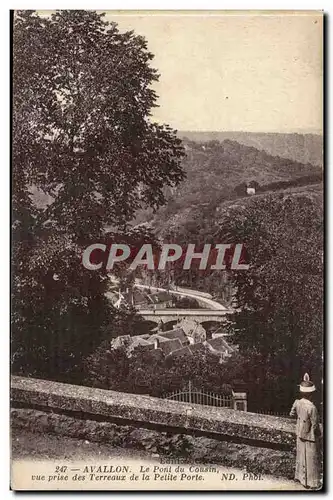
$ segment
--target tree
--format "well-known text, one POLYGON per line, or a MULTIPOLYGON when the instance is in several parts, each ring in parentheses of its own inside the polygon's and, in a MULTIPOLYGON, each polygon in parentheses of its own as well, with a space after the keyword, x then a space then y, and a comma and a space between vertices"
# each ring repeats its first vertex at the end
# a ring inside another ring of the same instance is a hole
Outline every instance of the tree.
POLYGON ((101 241, 107 226, 125 233, 138 208, 148 206, 155 210, 164 203, 163 187, 176 185, 185 177, 179 163, 184 153, 181 142, 170 127, 151 122, 151 109, 156 106, 157 96, 150 85, 158 79, 158 74, 150 65, 153 56, 147 49, 146 39, 131 32, 120 33, 115 23, 106 22, 101 14, 91 11, 57 11, 48 17, 42 17, 32 11, 17 11, 14 20, 13 86, 13 254, 12 319, 13 323, 12 346, 14 370, 34 375, 56 378, 80 377, 82 361, 109 333, 111 325, 116 324, 120 313, 114 311, 104 295, 108 285, 108 277, 102 272, 85 270, 80 262, 85 245, 101 241), (31 186, 47 195, 50 202, 38 208, 29 194, 31 186))
POLYGON ((282 195, 276 196, 267 196, 248 203, 245 209, 234 212, 225 216, 221 224, 221 233, 232 241, 245 242, 250 270, 230 273, 230 278, 235 289, 235 297, 237 312, 232 316, 229 327, 244 356, 249 359, 248 382, 254 384, 263 391, 268 390, 272 396, 272 405, 284 404, 288 406, 295 392, 295 387, 307 371, 320 387, 322 376, 323 320, 323 276, 322 272, 323 240, 321 205, 317 201, 305 195, 282 195))
POLYGON ((173 307, 177 308, 190 309, 198 309, 199 307, 197 300, 190 297, 181 297, 173 296, 172 300, 173 306, 173 307))
POLYGON ((243 182, 239 184, 234 188, 235 193, 240 196, 245 196, 246 194, 247 184, 244 182, 243 182))
POLYGON ((219 358, 210 353, 203 345, 201 350, 197 350, 191 355, 185 354, 181 357, 165 356, 162 352, 157 355, 155 349, 147 350, 142 347, 136 347, 129 356, 124 346, 116 349, 110 347, 110 343, 104 342, 96 351, 87 358, 85 365, 85 384, 94 387, 137 394, 147 394, 157 397, 162 397, 171 392, 188 388, 189 381, 195 389, 221 394, 230 392, 235 380, 244 378, 244 359, 237 353, 223 363, 219 363, 219 358))

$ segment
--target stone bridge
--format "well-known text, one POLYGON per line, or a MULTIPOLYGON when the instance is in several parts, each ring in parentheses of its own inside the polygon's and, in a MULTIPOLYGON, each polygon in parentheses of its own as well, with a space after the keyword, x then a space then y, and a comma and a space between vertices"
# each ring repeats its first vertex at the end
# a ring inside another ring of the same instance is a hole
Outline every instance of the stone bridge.
POLYGON ((194 319, 200 323, 210 321, 223 322, 226 314, 232 314, 234 311, 231 309, 226 309, 228 308, 218 310, 216 309, 183 309, 169 308, 167 309, 138 309, 137 311, 144 319, 158 323, 162 321, 165 323, 171 321, 177 321, 186 318, 194 319))

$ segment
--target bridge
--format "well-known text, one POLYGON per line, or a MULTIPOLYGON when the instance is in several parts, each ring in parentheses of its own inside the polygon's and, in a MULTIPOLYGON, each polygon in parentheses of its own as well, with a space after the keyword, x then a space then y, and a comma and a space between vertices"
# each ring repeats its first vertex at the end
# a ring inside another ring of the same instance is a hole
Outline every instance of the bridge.
MULTIPOLYGON (((167 323, 173 321, 178 321, 185 318, 193 319, 200 323, 212 321, 215 322, 223 322, 225 315, 234 313, 234 310, 225 306, 213 299, 213 297, 208 293, 196 290, 178 287, 169 289, 142 284, 137 281, 134 285, 135 288, 157 292, 166 292, 171 295, 178 295, 176 296, 191 298, 196 300, 201 308, 195 309, 188 309, 166 308, 162 309, 145 307, 141 309, 137 307, 137 311, 145 320, 160 323, 160 322, 167 323)), ((113 282, 118 283, 118 281, 113 278, 113 282)), ((119 298, 119 306, 121 300, 119 298)))
POLYGON ((167 309, 138 309, 137 311, 144 319, 158 323, 162 321, 165 323, 171 321, 177 321, 185 318, 189 318, 197 321, 201 323, 209 321, 219 322, 223 322, 225 315, 234 313, 234 310, 225 308, 217 310, 218 309, 183 309, 169 308, 167 309))

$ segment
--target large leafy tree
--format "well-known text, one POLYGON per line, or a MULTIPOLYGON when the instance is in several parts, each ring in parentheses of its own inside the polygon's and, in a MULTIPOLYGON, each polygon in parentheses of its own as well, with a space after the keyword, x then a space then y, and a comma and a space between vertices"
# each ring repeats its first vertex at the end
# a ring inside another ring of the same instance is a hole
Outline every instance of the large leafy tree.
POLYGON ((260 389, 258 404, 265 402, 273 408, 284 404, 288 406, 301 377, 307 371, 320 387, 322 375, 323 327, 323 233, 322 208, 318 198, 312 198, 304 193, 262 197, 249 201, 246 205, 223 215, 221 223, 220 235, 226 240, 245 242, 250 270, 229 273, 234 288, 236 312, 231 318, 230 330, 242 353, 249 361, 247 369, 247 379, 249 384, 260 389))
POLYGON ((157 101, 157 96, 151 86, 159 77, 150 64, 154 56, 148 51, 146 39, 131 32, 120 33, 115 23, 107 23, 101 14, 91 11, 58 11, 47 17, 42 17, 32 11, 17 11, 14 20, 13 79, 13 346, 14 370, 34 375, 71 379, 80 376, 82 361, 109 333, 113 323, 118 329, 120 313, 112 308, 105 297, 108 280, 103 272, 85 270, 80 262, 85 245, 101 241, 106 227, 126 233, 137 209, 146 206, 156 209, 164 203, 163 187, 179 184, 184 175, 180 166, 183 149, 173 130, 151 121, 151 112, 157 101), (46 196, 47 203, 38 205, 30 194, 32 189, 46 196))

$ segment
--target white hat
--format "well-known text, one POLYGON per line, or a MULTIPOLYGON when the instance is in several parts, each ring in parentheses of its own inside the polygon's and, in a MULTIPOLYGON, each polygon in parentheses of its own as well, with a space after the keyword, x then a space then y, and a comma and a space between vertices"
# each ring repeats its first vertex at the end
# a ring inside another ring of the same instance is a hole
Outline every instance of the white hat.
POLYGON ((310 393, 315 391, 316 389, 315 385, 310 381, 310 378, 308 374, 306 372, 300 385, 300 392, 305 393, 310 393))

